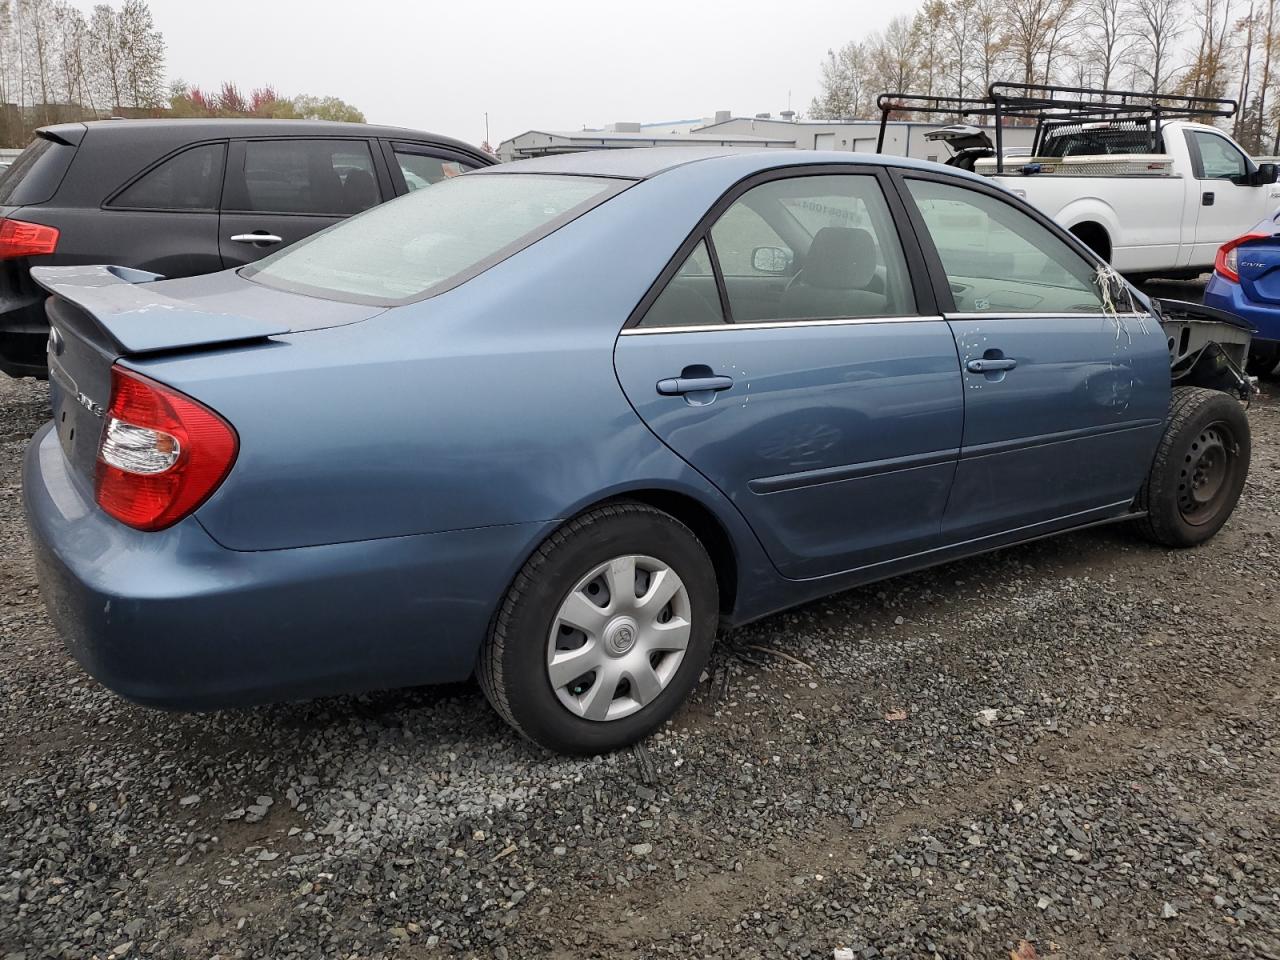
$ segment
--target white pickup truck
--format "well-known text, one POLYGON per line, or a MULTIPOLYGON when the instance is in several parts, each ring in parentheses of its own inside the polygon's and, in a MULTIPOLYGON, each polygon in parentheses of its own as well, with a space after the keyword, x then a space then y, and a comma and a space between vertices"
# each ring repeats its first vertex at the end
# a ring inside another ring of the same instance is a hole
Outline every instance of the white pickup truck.
POLYGON ((1280 205, 1276 165, 1255 163, 1227 134, 1210 125, 1182 120, 1165 121, 1154 138, 1149 130, 1105 120, 1062 127, 1043 136, 1036 156, 1005 156, 1003 173, 997 173, 989 138, 978 128, 960 124, 926 134, 926 138, 945 141, 956 153, 951 162, 990 177, 1053 217, 1126 275, 1135 278, 1156 276, 1166 278, 1195 276, 1211 270, 1218 247, 1274 213, 1280 205))

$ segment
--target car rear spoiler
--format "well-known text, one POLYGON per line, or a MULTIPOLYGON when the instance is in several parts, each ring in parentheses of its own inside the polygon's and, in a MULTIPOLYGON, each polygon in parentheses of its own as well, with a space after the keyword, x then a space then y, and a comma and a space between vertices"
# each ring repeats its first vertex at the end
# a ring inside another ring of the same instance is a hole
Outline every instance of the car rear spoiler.
POLYGON ((291 326, 283 320, 269 320, 208 311, 190 302, 167 296, 152 284, 164 276, 123 266, 35 266, 30 272, 33 280, 52 295, 79 308, 111 341, 121 355, 134 355, 260 339, 289 332, 291 326))

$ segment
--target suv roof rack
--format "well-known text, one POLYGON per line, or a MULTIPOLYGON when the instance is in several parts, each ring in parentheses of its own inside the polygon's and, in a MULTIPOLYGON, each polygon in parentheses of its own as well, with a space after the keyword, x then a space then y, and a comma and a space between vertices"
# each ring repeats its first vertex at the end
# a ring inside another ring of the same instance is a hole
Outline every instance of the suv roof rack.
POLYGON ((1002 126, 1005 118, 1019 118, 1024 126, 1034 119, 1037 129, 1031 155, 1035 156, 1047 132, 1064 125, 1088 122, 1121 121, 1144 124, 1151 133, 1153 149, 1164 121, 1179 119, 1209 120, 1234 116, 1238 108, 1237 101, 1230 99, 1069 86, 1003 82, 992 82, 985 97, 961 97, 903 93, 883 93, 877 99, 876 105, 881 114, 876 153, 882 153, 887 124, 892 114, 939 113, 962 117, 991 117, 995 128, 995 156, 998 174, 1004 172, 1002 126))

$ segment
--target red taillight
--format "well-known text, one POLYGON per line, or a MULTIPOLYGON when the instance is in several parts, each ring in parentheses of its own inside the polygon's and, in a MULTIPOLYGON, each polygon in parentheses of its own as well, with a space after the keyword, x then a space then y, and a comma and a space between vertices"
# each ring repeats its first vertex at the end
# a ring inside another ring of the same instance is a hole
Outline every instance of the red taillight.
POLYGON ((1214 271, 1231 282, 1239 282, 1237 248, 1243 244, 1252 240, 1269 238, 1274 235, 1271 231, 1255 230, 1233 239, 1222 245, 1215 256, 1214 271))
POLYGON ((112 368, 111 396, 98 452, 95 495, 100 508, 116 519, 139 530, 154 531, 172 525, 193 511, 218 487, 235 461, 239 441, 233 428, 214 412, 186 395, 117 365, 112 368))
POLYGON ((53 254, 56 250, 60 231, 55 227, 7 218, 2 218, 0 222, 0 260, 22 257, 53 254))

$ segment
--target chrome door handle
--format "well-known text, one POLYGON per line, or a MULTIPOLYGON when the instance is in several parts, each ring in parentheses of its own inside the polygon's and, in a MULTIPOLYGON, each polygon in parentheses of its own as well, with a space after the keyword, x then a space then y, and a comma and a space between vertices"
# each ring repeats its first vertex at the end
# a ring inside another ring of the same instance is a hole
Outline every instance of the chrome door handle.
POLYGON ((265 233, 249 233, 233 235, 229 239, 236 242, 247 243, 276 244, 282 242, 282 238, 277 235, 265 233))
POLYGON ((733 384, 732 378, 725 376, 707 376, 690 378, 669 378, 661 380, 656 384, 657 392, 662 395, 673 396, 706 391, 721 391, 731 388, 733 384))
POLYGON ((1017 365, 1016 359, 1010 358, 1003 358, 999 359, 971 359, 966 364, 966 369, 973 374, 1013 370, 1017 365))

